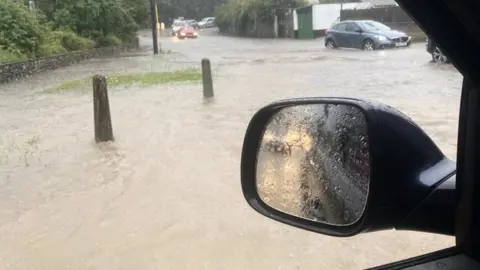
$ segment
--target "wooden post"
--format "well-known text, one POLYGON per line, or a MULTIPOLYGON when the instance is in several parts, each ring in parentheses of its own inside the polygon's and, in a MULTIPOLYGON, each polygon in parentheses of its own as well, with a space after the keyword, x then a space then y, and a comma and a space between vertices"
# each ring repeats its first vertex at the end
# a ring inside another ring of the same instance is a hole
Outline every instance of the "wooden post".
POLYGON ((158 43, 156 27, 156 7, 155 0, 150 0, 150 8, 151 24, 152 32, 153 46, 153 50, 155 55, 158 54, 158 43))
POLYGON ((214 97, 213 84, 211 71, 211 67, 210 60, 205 58, 206 59, 202 59, 202 74, 203 88, 203 92, 204 98, 210 98, 214 97))
POLYGON ((114 141, 109 104, 107 85, 106 78, 101 75, 94 75, 93 78, 93 91, 94 113, 95 137, 96 142, 114 141))

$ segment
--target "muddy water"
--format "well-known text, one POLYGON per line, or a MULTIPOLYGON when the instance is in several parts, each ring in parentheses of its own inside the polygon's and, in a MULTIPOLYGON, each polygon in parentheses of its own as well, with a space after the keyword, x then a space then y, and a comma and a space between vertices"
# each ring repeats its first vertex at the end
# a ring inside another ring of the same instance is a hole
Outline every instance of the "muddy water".
POLYGON ((408 50, 368 53, 342 50, 326 51, 318 43, 285 41, 255 41, 212 36, 203 36, 195 41, 179 42, 163 41, 163 47, 178 53, 161 57, 141 56, 119 59, 94 60, 77 66, 33 77, 17 83, 0 86, 0 176, 0 268, 5 269, 357 269, 397 260, 446 247, 454 243, 453 238, 409 232, 384 232, 343 239, 332 238, 298 230, 269 220, 257 214, 247 206, 241 193, 239 178, 240 155, 243 136, 250 117, 264 104, 280 98, 307 96, 353 96, 377 100, 397 107, 419 123, 450 158, 454 158, 461 76, 451 67, 431 65, 421 43, 408 50), (89 90, 54 94, 42 92, 62 80, 80 77, 101 71, 106 74, 132 70, 158 71, 198 65, 198 59, 210 56, 214 65, 216 100, 212 103, 202 102, 200 85, 174 85, 145 88, 135 87, 111 89, 110 96, 115 143, 96 145, 93 141, 92 99, 89 90))

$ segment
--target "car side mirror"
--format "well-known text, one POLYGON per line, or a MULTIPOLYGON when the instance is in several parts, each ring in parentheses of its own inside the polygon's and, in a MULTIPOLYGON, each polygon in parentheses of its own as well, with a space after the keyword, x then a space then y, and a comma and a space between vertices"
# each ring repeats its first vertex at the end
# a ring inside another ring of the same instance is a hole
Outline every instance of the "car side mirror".
MULTIPOLYGON (((407 117, 391 107, 373 102, 352 99, 330 98, 282 100, 269 105, 257 112, 250 122, 244 141, 241 166, 241 177, 243 193, 250 206, 260 213, 275 220, 304 229, 334 236, 350 236, 362 232, 396 228, 422 230, 419 220, 411 221, 407 218, 438 186, 455 172, 455 163, 447 159, 429 137, 407 117)), ((453 223, 454 213, 441 213, 453 223)), ((451 229, 429 228, 424 230, 445 232, 451 229)), ((419 219, 433 218, 428 214, 430 210, 419 219)), ((454 199, 448 204, 455 205, 454 199)))

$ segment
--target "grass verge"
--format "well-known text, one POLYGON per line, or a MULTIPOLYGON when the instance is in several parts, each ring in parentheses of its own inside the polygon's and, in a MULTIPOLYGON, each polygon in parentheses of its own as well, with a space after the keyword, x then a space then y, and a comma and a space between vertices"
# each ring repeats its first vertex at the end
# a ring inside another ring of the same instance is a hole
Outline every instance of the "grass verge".
MULTIPOLYGON (((109 86, 128 85, 137 84, 143 86, 181 82, 196 82, 201 81, 202 77, 200 70, 194 69, 186 69, 183 70, 168 72, 131 73, 125 74, 114 74, 107 77, 107 83, 109 86)), ((70 90, 80 88, 91 87, 92 82, 91 76, 77 80, 64 82, 55 88, 54 90, 61 91, 70 90)))

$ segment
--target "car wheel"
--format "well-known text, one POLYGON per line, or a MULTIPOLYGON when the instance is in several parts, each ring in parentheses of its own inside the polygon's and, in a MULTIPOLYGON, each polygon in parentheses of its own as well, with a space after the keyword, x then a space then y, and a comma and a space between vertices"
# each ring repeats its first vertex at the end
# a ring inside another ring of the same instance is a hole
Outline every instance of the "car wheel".
POLYGON ((375 46, 373 41, 369 39, 366 39, 363 44, 363 50, 366 51, 371 51, 375 50, 375 46))
POLYGON ((449 63, 448 59, 443 53, 440 48, 436 47, 432 53, 432 61, 434 62, 443 63, 441 64, 449 63))
POLYGON ((333 40, 334 39, 327 39, 325 43, 325 47, 329 49, 333 49, 338 47, 337 46, 333 40))

